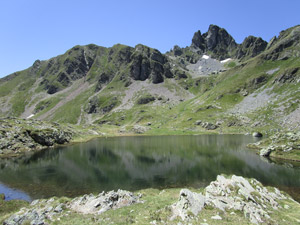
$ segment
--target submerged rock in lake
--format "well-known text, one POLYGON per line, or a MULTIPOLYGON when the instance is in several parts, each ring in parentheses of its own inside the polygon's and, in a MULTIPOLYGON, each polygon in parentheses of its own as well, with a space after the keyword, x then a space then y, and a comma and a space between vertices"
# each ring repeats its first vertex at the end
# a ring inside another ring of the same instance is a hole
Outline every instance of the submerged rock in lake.
POLYGON ((289 198, 283 194, 276 188, 266 188, 261 183, 254 179, 249 180, 242 177, 233 175, 230 179, 223 176, 219 175, 216 181, 211 182, 209 186, 206 187, 203 193, 195 193, 185 189, 183 189, 180 193, 179 201, 172 206, 173 215, 172 219, 177 216, 180 216, 183 220, 187 220, 194 216, 201 215, 202 209, 208 206, 224 211, 239 211, 243 213, 246 218, 248 218, 251 223, 265 223, 272 224, 276 223, 271 217, 274 210, 282 209, 279 203, 280 200, 285 200, 289 198))

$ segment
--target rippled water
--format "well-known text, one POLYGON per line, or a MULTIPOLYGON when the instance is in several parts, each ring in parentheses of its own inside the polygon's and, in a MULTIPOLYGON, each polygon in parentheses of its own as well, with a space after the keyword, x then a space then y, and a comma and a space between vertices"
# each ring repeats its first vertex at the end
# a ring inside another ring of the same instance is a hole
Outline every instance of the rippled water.
MULTIPOLYGON (((86 193, 120 189, 133 190, 148 188, 189 187, 203 187, 209 184, 219 174, 234 174, 246 177, 254 177, 265 184, 275 186, 287 191, 295 197, 300 193, 300 168, 294 165, 278 165, 262 159, 251 150, 246 149, 246 144, 257 140, 250 136, 238 135, 202 135, 200 136, 169 136, 100 138, 89 142, 47 150, 19 160, 2 160, 0 164, 0 182, 6 186, 23 192, 25 197, 33 199, 54 196, 75 196, 86 193)), ((23 198, 18 194, 16 198, 23 198)), ((3 192, 8 192, 6 187, 3 192)))

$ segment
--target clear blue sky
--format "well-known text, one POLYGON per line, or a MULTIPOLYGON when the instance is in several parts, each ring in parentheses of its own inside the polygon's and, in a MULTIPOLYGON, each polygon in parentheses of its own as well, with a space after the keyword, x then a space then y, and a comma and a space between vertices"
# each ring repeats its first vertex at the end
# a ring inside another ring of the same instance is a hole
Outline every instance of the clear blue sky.
POLYGON ((63 53, 75 45, 83 45, 91 43, 107 47, 120 43, 132 46, 141 43, 157 49, 163 52, 169 50, 176 44, 183 47, 190 45, 192 37, 195 31, 199 30, 203 33, 207 31, 209 24, 215 24, 224 28, 233 36, 238 43, 242 42, 245 37, 249 35, 259 36, 268 41, 282 30, 292 26, 300 24, 300 0, 253 0, 249 1, 237 0, 216 0, 212 1, 192 0, 93 0, 1 0, 0 5, 0 77, 28 68, 37 59, 45 60, 63 53))

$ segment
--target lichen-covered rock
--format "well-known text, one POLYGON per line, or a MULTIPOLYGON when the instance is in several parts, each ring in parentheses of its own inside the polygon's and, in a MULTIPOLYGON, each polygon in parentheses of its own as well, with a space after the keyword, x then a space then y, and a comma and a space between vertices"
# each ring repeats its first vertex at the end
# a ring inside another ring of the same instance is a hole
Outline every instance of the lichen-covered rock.
POLYGON ((140 196, 135 196, 132 192, 121 190, 116 191, 118 192, 112 191, 105 193, 103 192, 96 196, 92 194, 88 195, 86 195, 74 199, 69 203, 68 208, 76 212, 86 214, 100 214, 108 210, 113 209, 121 208, 122 207, 131 205, 137 203, 141 203, 140 199, 139 201, 140 196))
POLYGON ((31 203, 29 207, 25 208, 21 208, 18 212, 12 215, 4 221, 4 225, 20 225, 25 223, 29 223, 33 225, 37 225, 48 224, 47 221, 53 222, 71 211, 75 213, 90 214, 98 215, 108 210, 113 209, 117 209, 122 207, 129 206, 136 203, 143 203, 140 199, 141 195, 138 196, 133 194, 132 192, 121 190, 115 191, 111 191, 107 193, 102 192, 98 195, 86 195, 69 200, 64 200, 64 203, 61 203, 60 200, 56 200, 53 198, 49 199, 35 200, 31 203))
POLYGON ((179 216, 184 220, 189 218, 190 215, 186 212, 191 212, 195 215, 199 214, 205 205, 209 205, 222 211, 227 211, 231 210, 236 211, 241 211, 250 222, 255 224, 262 223, 274 223, 271 217, 272 215, 270 211, 282 209, 278 201, 287 199, 288 197, 284 195, 276 188, 268 189, 255 179, 251 179, 249 180, 242 177, 233 175, 231 178, 226 178, 220 174, 215 181, 211 182, 209 186, 207 186, 202 194, 192 192, 186 189, 181 190, 179 201, 172 206, 173 210, 173 218, 179 216))
POLYGON ((173 205, 172 207, 173 215, 171 219, 175 219, 178 215, 183 220, 184 220, 189 217, 189 213, 191 212, 195 216, 203 209, 205 202, 205 198, 206 197, 201 194, 195 193, 187 189, 182 189, 180 192, 180 196, 178 202, 173 205))
POLYGON ((219 126, 215 124, 213 124, 209 122, 205 122, 201 123, 201 126, 207 130, 214 130, 218 128, 219 126))
POLYGON ((72 136, 72 133, 70 132, 65 131, 57 129, 49 128, 47 129, 31 130, 27 130, 27 133, 28 131, 30 137, 37 143, 43 146, 52 146, 55 144, 62 144, 67 143, 71 140, 72 136))
POLYGON ((149 127, 145 127, 140 125, 134 125, 132 129, 133 132, 138 134, 142 134, 146 132, 146 131, 150 129, 149 127))
POLYGON ((269 146, 266 148, 264 148, 260 150, 260 156, 268 157, 271 153, 271 152, 276 150, 275 149, 273 146, 269 146))

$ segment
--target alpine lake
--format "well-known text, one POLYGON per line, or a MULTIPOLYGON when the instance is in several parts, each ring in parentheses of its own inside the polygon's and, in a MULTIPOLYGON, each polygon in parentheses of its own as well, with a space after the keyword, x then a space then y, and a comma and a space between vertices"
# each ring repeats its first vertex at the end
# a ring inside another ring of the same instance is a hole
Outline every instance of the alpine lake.
POLYGON ((296 200, 300 201, 300 164, 295 162, 275 162, 268 159, 262 158, 253 151, 246 148, 247 144, 260 140, 251 136, 239 135, 196 135, 194 136, 144 136, 99 138, 88 142, 44 150, 37 153, 20 158, 0 160, 0 193, 4 193, 7 199, 23 199, 29 201, 40 198, 46 198, 54 196, 64 196, 73 197, 89 193, 98 193, 104 191, 123 189, 133 191, 150 188, 163 189, 177 187, 192 187, 197 188, 206 186, 220 174, 233 174, 251 178, 255 178, 265 185, 274 186, 288 193, 296 200))

